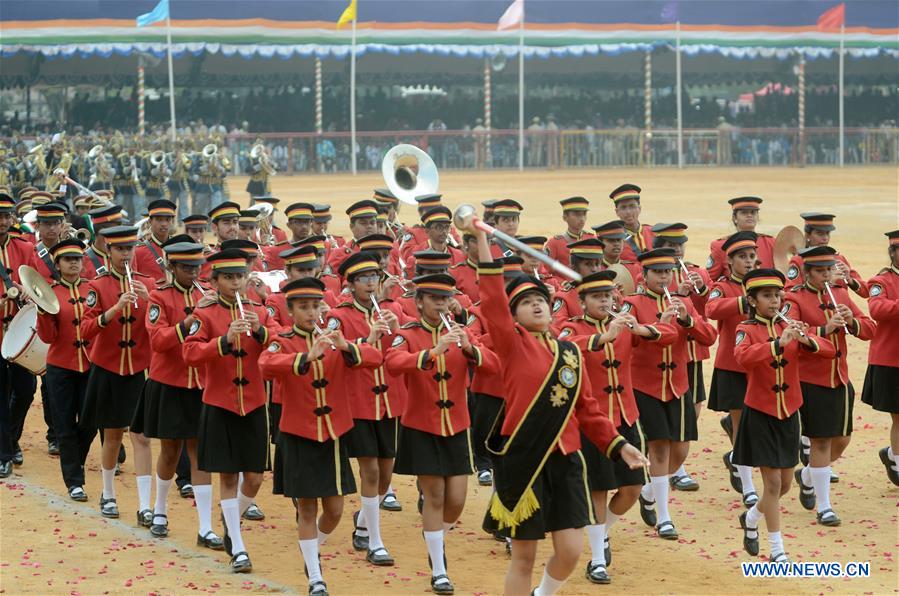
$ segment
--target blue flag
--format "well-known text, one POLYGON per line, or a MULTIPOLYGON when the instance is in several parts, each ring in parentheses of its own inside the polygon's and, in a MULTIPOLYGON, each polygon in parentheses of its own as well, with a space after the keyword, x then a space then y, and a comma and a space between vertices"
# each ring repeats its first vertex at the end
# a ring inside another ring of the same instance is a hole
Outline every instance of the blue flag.
POLYGON ((164 20, 169 17, 169 0, 160 0, 154 9, 148 13, 140 15, 136 18, 137 27, 141 27, 148 26, 154 23, 164 20))

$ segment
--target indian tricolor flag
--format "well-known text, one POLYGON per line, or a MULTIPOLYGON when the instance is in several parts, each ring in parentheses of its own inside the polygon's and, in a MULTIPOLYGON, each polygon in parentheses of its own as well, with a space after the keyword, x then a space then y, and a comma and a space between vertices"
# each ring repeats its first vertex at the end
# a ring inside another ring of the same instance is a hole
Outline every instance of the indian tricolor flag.
POLYGON ((823 31, 828 31, 839 30, 845 23, 845 3, 842 3, 822 13, 817 22, 817 29, 823 31))

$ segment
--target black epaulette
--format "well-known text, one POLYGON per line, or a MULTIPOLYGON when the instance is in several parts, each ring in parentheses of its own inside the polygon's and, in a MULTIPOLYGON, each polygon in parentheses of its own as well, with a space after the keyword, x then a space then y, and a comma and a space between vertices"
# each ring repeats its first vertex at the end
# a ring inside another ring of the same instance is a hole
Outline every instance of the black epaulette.
POLYGON ((277 335, 281 337, 288 338, 295 336, 296 334, 295 330, 291 328, 286 331, 282 332, 278 332, 278 334, 277 335))
POLYGON ((157 288, 155 289, 162 290, 172 288, 175 286, 170 282, 169 282, 162 280, 161 282, 157 282, 157 288))
POLYGON ((575 287, 576 287, 576 284, 569 281, 564 281, 561 287, 563 291, 569 291, 575 287))
POLYGON ((252 300, 246 300, 245 299, 244 304, 248 304, 254 306, 265 306, 262 304, 252 300))
POLYGON ((725 281, 728 279, 728 276, 722 275, 716 280, 715 280, 716 282, 725 281))
POLYGON ((575 322, 585 320, 585 316, 583 315, 576 315, 578 316, 571 317, 567 320, 571 322, 575 322))
POLYGON ((885 267, 878 271, 876 275, 881 275, 890 271, 891 271, 891 268, 889 267, 885 267))
POLYGON ((354 306, 352 301, 348 302, 342 302, 332 308, 349 308, 354 306))
POLYGON ((215 305, 219 304, 219 302, 217 301, 212 303, 203 305, 198 305, 194 308, 208 308, 215 305))
POLYGON ((801 284, 794 286, 789 290, 792 292, 798 292, 802 290, 805 286, 804 284, 801 284))
POLYGON ((402 329, 406 329, 419 328, 423 327, 421 323, 417 321, 410 321, 400 327, 402 329))
POLYGON ((741 322, 743 324, 760 324, 760 322, 755 319, 748 319, 741 322))
POLYGON ((408 292, 404 292, 401 296, 403 298, 410 298, 415 296, 415 292, 413 291, 406 291, 408 292))
POLYGON ((111 272, 108 270, 97 275, 96 279, 99 279, 111 275, 111 272))

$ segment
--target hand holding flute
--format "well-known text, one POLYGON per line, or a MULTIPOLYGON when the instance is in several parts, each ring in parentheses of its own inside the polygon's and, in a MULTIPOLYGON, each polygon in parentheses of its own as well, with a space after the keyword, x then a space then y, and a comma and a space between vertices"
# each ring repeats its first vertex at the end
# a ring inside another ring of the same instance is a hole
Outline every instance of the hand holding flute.
MULTIPOLYGON (((834 308, 837 315, 841 315, 838 308, 839 305, 836 300, 829 282, 825 282, 824 284, 831 302, 834 308)), ((843 327, 844 331, 848 336, 849 332, 848 327, 844 322, 843 327)))
POLYGON ((806 338, 808 337, 802 328, 799 322, 785 316, 784 312, 780 311, 776 311, 776 316, 782 320, 788 325, 797 329, 801 337, 806 338))
MULTIPOLYGON (((374 293, 370 293, 370 299, 372 303, 374 309, 377 313, 380 320, 384 321, 384 314, 380 306, 374 293)), ((393 334, 388 324, 387 331, 388 336, 393 334)))
MULTIPOLYGON (((439 316, 449 334, 455 330, 452 324, 450 317, 444 312, 440 312, 439 316)), ((456 341, 456 345, 460 348, 462 347, 462 343, 461 339, 456 341)))
MULTIPOLYGON (((326 333, 323 328, 318 325, 317 323, 313 323, 314 330, 320 337, 326 333)), ((335 346, 334 342, 329 339, 328 340, 330 344, 330 348, 332 351, 336 350, 336 346, 335 346)), ((321 316, 319 316, 319 320, 323 325, 324 322, 321 316)))
POLYGON ((690 281, 693 288, 698 295, 700 291, 698 286, 691 276, 690 272, 682 259, 678 258, 678 262, 684 275, 684 281, 690 281))
MULTIPOLYGON (((136 294, 134 284, 133 278, 129 262, 125 261, 124 265, 128 287, 128 291, 136 294)), ((136 296, 133 302, 133 307, 135 310, 138 309, 138 301, 136 296)))
MULTIPOLYGON (((247 320, 246 313, 243 306, 241 297, 239 292, 235 290, 235 297, 239 312, 242 320, 247 320)), ((252 335, 249 329, 246 332, 246 336, 249 337, 252 335)))

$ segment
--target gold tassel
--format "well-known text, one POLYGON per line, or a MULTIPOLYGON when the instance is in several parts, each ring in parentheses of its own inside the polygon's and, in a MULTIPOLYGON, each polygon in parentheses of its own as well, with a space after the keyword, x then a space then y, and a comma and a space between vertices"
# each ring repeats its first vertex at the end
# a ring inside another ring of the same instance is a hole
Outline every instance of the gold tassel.
POLYGON ((498 522, 498 529, 502 529, 508 527, 513 528, 513 536, 514 534, 514 528, 529 518, 539 509, 540 505, 538 499, 530 486, 516 504, 511 512, 504 506, 496 493, 493 494, 489 511, 492 518, 498 522))

